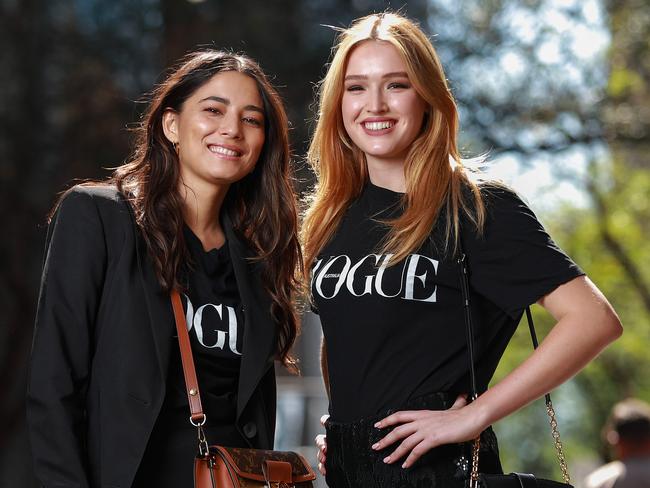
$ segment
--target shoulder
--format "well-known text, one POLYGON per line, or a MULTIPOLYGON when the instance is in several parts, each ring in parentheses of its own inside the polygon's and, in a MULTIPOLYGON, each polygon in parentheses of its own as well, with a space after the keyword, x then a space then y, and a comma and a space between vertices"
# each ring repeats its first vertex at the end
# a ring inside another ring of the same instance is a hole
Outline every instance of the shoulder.
POLYGON ((502 183, 497 181, 482 181, 477 184, 482 200, 488 211, 510 210, 523 209, 529 209, 523 198, 513 189, 502 183))
POLYGON ((117 189, 116 185, 104 184, 80 184, 72 187, 65 192, 61 198, 60 203, 67 202, 74 202, 73 204, 81 205, 93 203, 98 204, 109 205, 113 203, 120 203, 124 201, 124 197, 117 189))
POLYGON ((50 216, 48 232, 46 243, 50 241, 57 234, 59 238, 74 239, 102 238, 106 242, 112 245, 117 244, 129 233, 134 224, 131 208, 125 197, 113 185, 103 184, 90 185, 85 183, 71 188, 62 195, 50 216))
POLYGON ((82 184, 74 186, 66 191, 61 197, 55 208, 54 215, 55 219, 60 214, 77 214, 89 216, 93 214, 99 216, 105 214, 115 213, 120 214, 128 210, 128 203, 124 196, 117 190, 116 186, 107 184, 82 184))
POLYGON ((540 225, 539 220, 535 213, 531 208, 527 201, 513 189, 502 183, 493 181, 479 183, 478 187, 485 212, 485 225, 488 229, 490 226, 509 227, 528 224, 536 227, 540 225))

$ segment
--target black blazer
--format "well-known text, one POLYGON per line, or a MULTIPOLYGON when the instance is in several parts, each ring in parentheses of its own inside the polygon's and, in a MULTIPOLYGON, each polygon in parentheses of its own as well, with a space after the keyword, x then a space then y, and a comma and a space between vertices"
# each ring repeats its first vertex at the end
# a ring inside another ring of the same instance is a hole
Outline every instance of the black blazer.
MULTIPOLYGON (((27 398, 27 417, 36 475, 45 487, 70 488, 100 487, 127 488, 131 486, 164 398, 172 334, 175 326, 169 296, 161 291, 130 207, 114 187, 105 186, 75 187, 63 200, 49 228, 38 307, 27 398)), ((273 361, 277 334, 270 312, 271 299, 262 286, 258 266, 246 260, 251 252, 234 233, 230 219, 224 218, 224 228, 243 305, 246 324, 237 403, 237 428, 254 448, 273 448, 276 395, 273 361)))

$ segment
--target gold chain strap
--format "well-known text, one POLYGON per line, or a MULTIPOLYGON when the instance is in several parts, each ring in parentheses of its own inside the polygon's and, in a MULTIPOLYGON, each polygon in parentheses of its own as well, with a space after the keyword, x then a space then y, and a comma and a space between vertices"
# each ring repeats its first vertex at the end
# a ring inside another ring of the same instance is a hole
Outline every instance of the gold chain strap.
MULTIPOLYGON (((547 401, 546 410, 548 416, 558 460, 559 462, 563 480, 565 484, 570 484, 570 477, 561 439, 554 409, 551 401, 547 401)), ((470 479, 470 488, 479 488, 478 477, 479 475, 478 470, 480 442, 480 436, 474 439, 472 455, 472 467, 470 479)))
POLYGON ((478 465, 479 461, 480 439, 480 434, 474 441, 473 445, 472 456, 472 467, 470 481, 470 488, 479 488, 478 475, 479 477, 479 467, 478 465))
POLYGON ((547 415, 548 415, 555 447, 563 479, 565 483, 570 484, 570 478, 562 444, 555 412, 551 401, 549 400, 546 406, 547 415))

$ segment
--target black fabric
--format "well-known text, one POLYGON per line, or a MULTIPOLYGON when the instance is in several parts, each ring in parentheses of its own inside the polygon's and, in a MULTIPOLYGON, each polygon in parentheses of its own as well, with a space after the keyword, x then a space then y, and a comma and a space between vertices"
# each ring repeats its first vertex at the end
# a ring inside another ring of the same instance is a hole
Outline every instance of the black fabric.
MULTIPOLYGON (((241 362, 241 355, 244 330, 244 321, 240 296, 227 243, 218 249, 204 250, 198 237, 186 226, 183 231, 192 262, 186 273, 187 293, 182 294, 182 298, 202 401, 202 405, 210 426, 214 427, 220 424, 231 425, 234 421, 236 414, 237 391, 241 362)), ((177 336, 174 334, 167 381, 167 391, 161 414, 167 427, 188 425, 189 409, 177 336)), ((213 440, 224 445, 229 445, 223 440, 213 440)))
POLYGON ((479 484, 480 488, 574 488, 569 484, 561 482, 534 477, 532 474, 511 473, 506 475, 479 474, 479 484))
MULTIPOLYGON (((385 266, 386 256, 376 254, 388 230, 383 221, 400 216, 402 194, 368 184, 360 196, 348 209, 331 241, 325 246, 313 266, 312 291, 315 304, 321 318, 327 349, 331 393, 330 414, 337 421, 352 421, 407 402, 411 398, 434 391, 467 392, 469 387, 467 365, 465 329, 457 264, 444 242, 444 218, 440 218, 424 246, 401 262, 389 267, 385 266)), ((483 191, 488 214, 483 236, 478 237, 470 224, 462 223, 462 240, 470 271, 470 289, 476 335, 477 385, 480 391, 485 389, 521 317, 524 308, 563 283, 583 273, 553 242, 529 208, 513 192, 494 186, 484 186, 483 191)))
MULTIPOLYGON (((145 455, 142 460, 133 484, 131 488, 192 488, 194 484, 194 459, 198 451, 197 434, 197 429, 192 427, 188 421, 188 426, 171 429, 167 428, 163 429, 156 428, 150 438, 145 455)), ((247 447, 234 425, 223 425, 216 428, 210 427, 205 428, 206 437, 210 443, 220 443, 224 440, 223 444, 232 447, 247 447)))
MULTIPOLYGON (((27 397, 27 419, 35 476, 43 486, 108 487, 130 487, 142 458, 163 402, 174 328, 174 321, 169 295, 160 289, 142 237, 124 197, 112 186, 79 186, 70 191, 60 205, 49 227, 31 360, 27 397)), ((250 261, 252 251, 235 231, 231 220, 224 213, 222 221, 246 317, 246 324, 238 391, 236 428, 239 433, 254 426, 255 434, 246 438, 248 447, 273 449, 275 416, 275 377, 273 364, 276 348, 276 324, 270 314, 270 297, 263 287, 259 267, 250 261)))
MULTIPOLYGON (((391 429, 376 429, 373 424, 396 410, 389 409, 377 415, 353 422, 338 422, 329 420, 325 423, 328 447, 326 461, 326 480, 329 488, 465 488, 471 469, 472 443, 449 444, 432 449, 424 455, 412 466, 406 469, 401 468, 402 460, 390 465, 384 463, 383 459, 395 450, 398 443, 379 451, 372 450, 371 446, 389 433, 391 429)), ((479 460, 480 469, 486 473, 502 473, 496 437, 489 427, 482 433, 479 460)), ((400 406, 400 410, 424 409, 437 410, 449 409, 455 400, 455 396, 442 392, 437 392, 410 400, 407 404, 400 406)))
MULTIPOLYGON (((183 232, 192 262, 186 271, 187 293, 182 295, 203 410, 206 416, 205 430, 208 442, 231 447, 247 447, 247 443, 235 427, 238 382, 240 372, 244 322, 240 296, 227 243, 220 248, 205 251, 199 238, 186 226, 183 232)), ((197 431, 189 422, 189 408, 177 334, 173 335, 167 381, 166 396, 139 469, 134 487, 155 486, 159 488, 186 486, 193 486, 193 460, 197 453, 197 431)))

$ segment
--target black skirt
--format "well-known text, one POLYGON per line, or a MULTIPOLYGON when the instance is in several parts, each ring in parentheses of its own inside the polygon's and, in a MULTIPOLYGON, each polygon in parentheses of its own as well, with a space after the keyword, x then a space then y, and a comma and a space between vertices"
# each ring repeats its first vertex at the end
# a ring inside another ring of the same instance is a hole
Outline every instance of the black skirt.
MULTIPOLYGON (((381 451, 375 451, 370 447, 390 432, 391 428, 379 429, 374 427, 374 423, 399 410, 412 410, 417 409, 442 410, 451 408, 457 395, 441 392, 421 396, 408 402, 403 408, 389 410, 379 415, 353 422, 338 422, 328 420, 325 425, 327 434, 326 477, 327 484, 331 488, 465 488, 470 475, 472 454, 472 442, 445 445, 432 449, 420 458, 414 465, 405 469, 401 467, 401 462, 386 465, 382 460, 396 449, 397 444, 389 446, 381 451)), ((496 437, 492 429, 488 428, 481 435, 481 444, 479 460, 481 473, 502 473, 496 437)))

